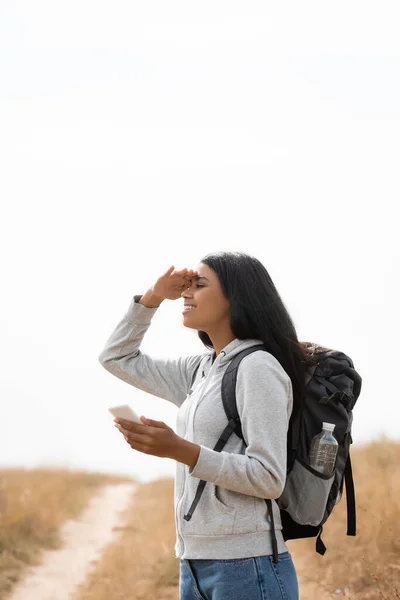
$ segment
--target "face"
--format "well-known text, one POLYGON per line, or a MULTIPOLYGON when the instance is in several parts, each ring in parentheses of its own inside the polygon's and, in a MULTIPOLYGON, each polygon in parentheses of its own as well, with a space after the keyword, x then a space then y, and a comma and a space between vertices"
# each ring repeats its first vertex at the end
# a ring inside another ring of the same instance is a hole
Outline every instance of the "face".
POLYGON ((183 291, 181 295, 184 300, 183 324, 187 327, 203 331, 207 333, 218 330, 225 325, 229 326, 230 320, 229 302, 224 295, 217 275, 211 268, 201 262, 196 269, 198 272, 198 277, 193 278, 189 287, 183 291))

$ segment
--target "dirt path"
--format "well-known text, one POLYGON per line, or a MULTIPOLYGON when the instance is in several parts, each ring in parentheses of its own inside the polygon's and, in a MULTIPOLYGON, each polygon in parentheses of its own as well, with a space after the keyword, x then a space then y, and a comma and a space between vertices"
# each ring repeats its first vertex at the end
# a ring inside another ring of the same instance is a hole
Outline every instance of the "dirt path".
MULTIPOLYGON (((120 533, 118 528, 123 525, 123 513, 128 507, 137 488, 135 484, 106 485, 91 500, 79 519, 67 521, 63 526, 60 533, 63 543, 63 548, 43 552, 41 564, 30 569, 24 579, 17 585, 7 600, 73 600, 78 587, 84 582, 91 570, 95 567, 94 562, 99 559, 105 547, 114 542, 120 533)), ((301 554, 291 550, 295 564, 300 588, 300 600, 328 600, 344 596, 340 594, 330 593, 310 577, 310 566, 301 554)))
POLYGON ((343 595, 329 592, 318 583, 318 581, 313 580, 310 571, 310 564, 300 554, 291 551, 296 570, 299 586, 299 596, 300 600, 330 600, 333 598, 343 598, 343 595))
POLYGON ((68 520, 61 529, 61 534, 64 544, 61 549, 44 552, 41 564, 31 569, 24 580, 19 583, 8 600, 72 600, 77 587, 85 580, 95 560, 99 558, 104 548, 115 540, 120 533, 116 528, 122 524, 122 512, 127 509, 136 488, 135 484, 116 484, 103 487, 99 493, 92 498, 79 520, 68 520))

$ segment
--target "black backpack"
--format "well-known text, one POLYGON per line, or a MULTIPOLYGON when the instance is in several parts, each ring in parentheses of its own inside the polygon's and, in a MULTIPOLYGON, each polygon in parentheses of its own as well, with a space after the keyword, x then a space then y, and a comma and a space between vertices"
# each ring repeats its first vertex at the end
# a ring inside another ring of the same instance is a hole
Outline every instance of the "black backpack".
MULTIPOLYGON (((280 509, 283 540, 313 537, 317 536, 316 551, 322 555, 327 551, 321 537, 323 525, 342 496, 344 481, 346 485, 347 513, 347 535, 356 535, 356 512, 354 486, 349 450, 351 442, 352 410, 360 393, 362 379, 355 370, 352 360, 343 352, 326 349, 313 344, 314 364, 308 366, 305 375, 306 390, 302 405, 292 416, 289 422, 287 441, 287 474, 285 487, 281 496, 276 501, 280 509), (311 441, 315 435, 321 432, 323 421, 335 424, 334 434, 339 446, 333 475, 325 476, 311 468, 308 459, 311 441)), ((246 442, 243 436, 236 404, 236 397, 235 393, 238 369, 241 361, 244 357, 256 351, 266 351, 263 345, 257 345, 244 350, 234 357, 225 371, 221 386, 222 401, 229 422, 213 450, 220 452, 233 432, 246 442)), ((271 525, 274 563, 279 561, 271 499, 266 499, 271 525)), ((201 496, 207 481, 200 480, 195 497, 189 510, 184 517, 189 522, 201 496)))

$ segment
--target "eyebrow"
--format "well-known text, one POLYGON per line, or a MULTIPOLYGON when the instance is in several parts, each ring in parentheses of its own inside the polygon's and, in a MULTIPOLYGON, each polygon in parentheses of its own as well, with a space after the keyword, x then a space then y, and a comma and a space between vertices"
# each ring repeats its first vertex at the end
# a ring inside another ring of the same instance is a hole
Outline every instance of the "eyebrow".
POLYGON ((200 281, 199 280, 203 279, 207 281, 209 281, 206 277, 202 276, 198 276, 194 277, 195 282, 196 281, 200 281))

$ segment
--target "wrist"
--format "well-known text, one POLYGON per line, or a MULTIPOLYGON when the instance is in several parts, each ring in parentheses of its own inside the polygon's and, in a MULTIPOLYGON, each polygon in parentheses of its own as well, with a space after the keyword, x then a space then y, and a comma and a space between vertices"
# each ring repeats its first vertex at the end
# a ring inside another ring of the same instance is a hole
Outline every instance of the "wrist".
POLYGON ((194 468, 198 460, 200 452, 200 445, 196 444, 177 436, 178 438, 176 448, 176 450, 171 458, 189 466, 189 467, 194 468))
POLYGON ((148 308, 155 308, 159 307, 161 303, 161 302, 165 299, 158 296, 153 293, 152 289, 150 289, 140 298, 139 303, 147 307, 148 308))

